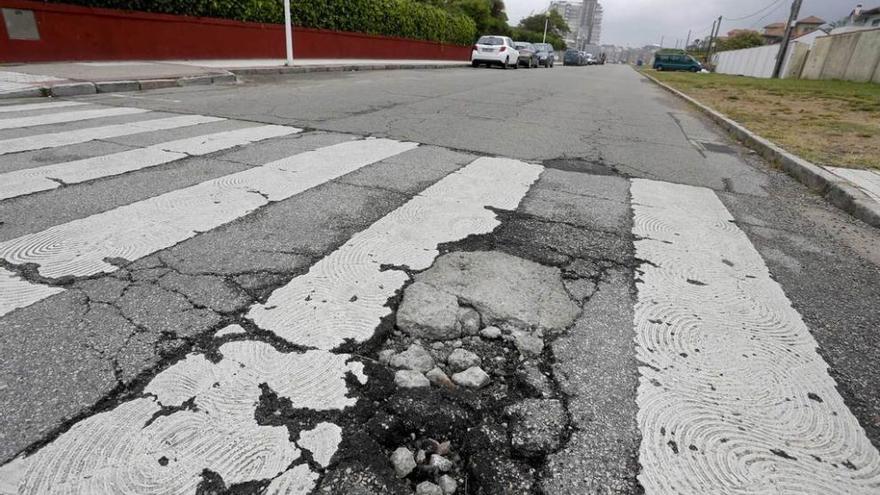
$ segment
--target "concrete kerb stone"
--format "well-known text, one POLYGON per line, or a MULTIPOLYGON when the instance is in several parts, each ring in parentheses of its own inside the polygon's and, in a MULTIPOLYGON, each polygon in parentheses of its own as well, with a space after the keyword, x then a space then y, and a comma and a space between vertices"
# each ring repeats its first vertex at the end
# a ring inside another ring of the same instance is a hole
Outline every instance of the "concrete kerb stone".
POLYGON ((67 83, 54 85, 48 88, 49 95, 56 97, 74 96, 90 94, 94 94, 97 92, 96 85, 90 82, 78 82, 74 83, 67 83))
POLYGON ((140 90, 140 84, 134 80, 128 80, 124 81, 112 81, 96 82, 95 86, 98 93, 120 92, 135 91, 140 90))
POLYGON ((848 181, 798 156, 788 152, 766 139, 750 131, 740 124, 683 93, 642 72, 639 73, 660 87, 690 103, 738 140, 757 152, 765 159, 780 166, 783 171, 811 189, 821 194, 834 205, 871 226, 880 228, 880 204, 848 181))
POLYGON ((10 92, 0 93, 0 99, 11 99, 16 98, 35 97, 48 96, 47 89, 48 88, 35 87, 29 88, 11 91, 10 92))
POLYGON ((141 90, 163 89, 168 88, 177 87, 177 79, 149 79, 147 80, 142 80, 138 81, 140 91, 141 90))

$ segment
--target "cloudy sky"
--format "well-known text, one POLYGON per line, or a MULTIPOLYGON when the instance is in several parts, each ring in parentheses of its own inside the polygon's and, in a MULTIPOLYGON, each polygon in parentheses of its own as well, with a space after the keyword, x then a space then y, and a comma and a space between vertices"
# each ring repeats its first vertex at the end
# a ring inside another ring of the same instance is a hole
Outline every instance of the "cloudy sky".
MULTIPOLYGON (((732 19, 752 16, 743 20, 722 22, 722 34, 734 28, 760 28, 772 22, 785 20, 790 12, 791 0, 599 0, 604 8, 602 43, 630 46, 641 46, 652 43, 660 43, 661 36, 665 36, 664 46, 670 47, 675 45, 676 38, 685 39, 689 29, 693 29, 692 37, 700 38, 709 33, 712 23, 719 15, 732 19)), ((827 21, 832 21, 848 15, 856 4, 863 3, 866 9, 880 5, 880 0, 803 0, 800 17, 815 15, 827 21)), ((505 0, 510 23, 515 24, 523 17, 546 10, 550 0, 505 0)))

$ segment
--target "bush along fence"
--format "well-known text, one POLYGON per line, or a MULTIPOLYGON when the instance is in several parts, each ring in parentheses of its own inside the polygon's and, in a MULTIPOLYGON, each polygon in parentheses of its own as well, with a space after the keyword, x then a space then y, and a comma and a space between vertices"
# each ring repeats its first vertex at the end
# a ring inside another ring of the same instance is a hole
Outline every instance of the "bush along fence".
MULTIPOLYGON (((200 0, 68 0, 85 4, 137 8, 163 12, 151 12, 28 0, 0 0, 0 63, 88 60, 137 60, 281 58, 285 56, 282 0, 233 0, 224 2, 200 0)), ((474 24, 471 19, 415 4, 410 0, 308 0, 291 2, 294 12, 294 57, 299 58, 351 58, 467 61, 475 34, 474 24)))
MULTIPOLYGON (((381 35, 465 45, 472 43, 476 35, 475 21, 465 15, 448 12, 440 8, 412 0, 310 0, 306 1, 291 1, 291 14, 294 26, 381 35)), ((52 2, 90 7, 201 17, 208 17, 240 21, 279 24, 283 24, 283 4, 282 0, 96 0, 51 0, 52 2)))

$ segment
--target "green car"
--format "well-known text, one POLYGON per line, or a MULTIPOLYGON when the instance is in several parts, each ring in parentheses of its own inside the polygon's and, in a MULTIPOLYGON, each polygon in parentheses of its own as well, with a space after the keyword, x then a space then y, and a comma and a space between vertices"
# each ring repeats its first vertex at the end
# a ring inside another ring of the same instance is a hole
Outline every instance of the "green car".
POLYGON ((668 53, 658 52, 655 56, 653 66, 654 69, 660 71, 668 70, 673 71, 683 71, 698 72, 702 70, 703 66, 695 59, 691 56, 684 53, 668 53))

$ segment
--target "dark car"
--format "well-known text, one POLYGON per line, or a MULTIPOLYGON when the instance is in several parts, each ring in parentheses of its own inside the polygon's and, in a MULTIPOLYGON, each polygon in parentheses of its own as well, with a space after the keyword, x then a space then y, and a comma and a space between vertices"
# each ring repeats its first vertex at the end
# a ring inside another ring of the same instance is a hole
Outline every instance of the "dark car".
POLYGON ((532 44, 527 42, 523 42, 515 42, 514 46, 519 53, 519 65, 529 68, 533 68, 538 67, 538 63, 537 48, 532 44))
POLYGON ((583 61, 582 55, 578 50, 574 49, 569 49, 565 51, 563 58, 563 65, 567 66, 570 65, 575 66, 582 65, 583 61))
POLYGON ((537 43, 533 45, 537 50, 538 65, 547 68, 552 68, 555 62, 555 54, 553 46, 548 43, 537 43))
POLYGON ((698 72, 703 70, 703 66, 697 60, 683 52, 676 53, 674 52, 661 52, 656 53, 653 65, 654 69, 660 71, 669 70, 674 71, 678 70, 683 71, 698 72))

